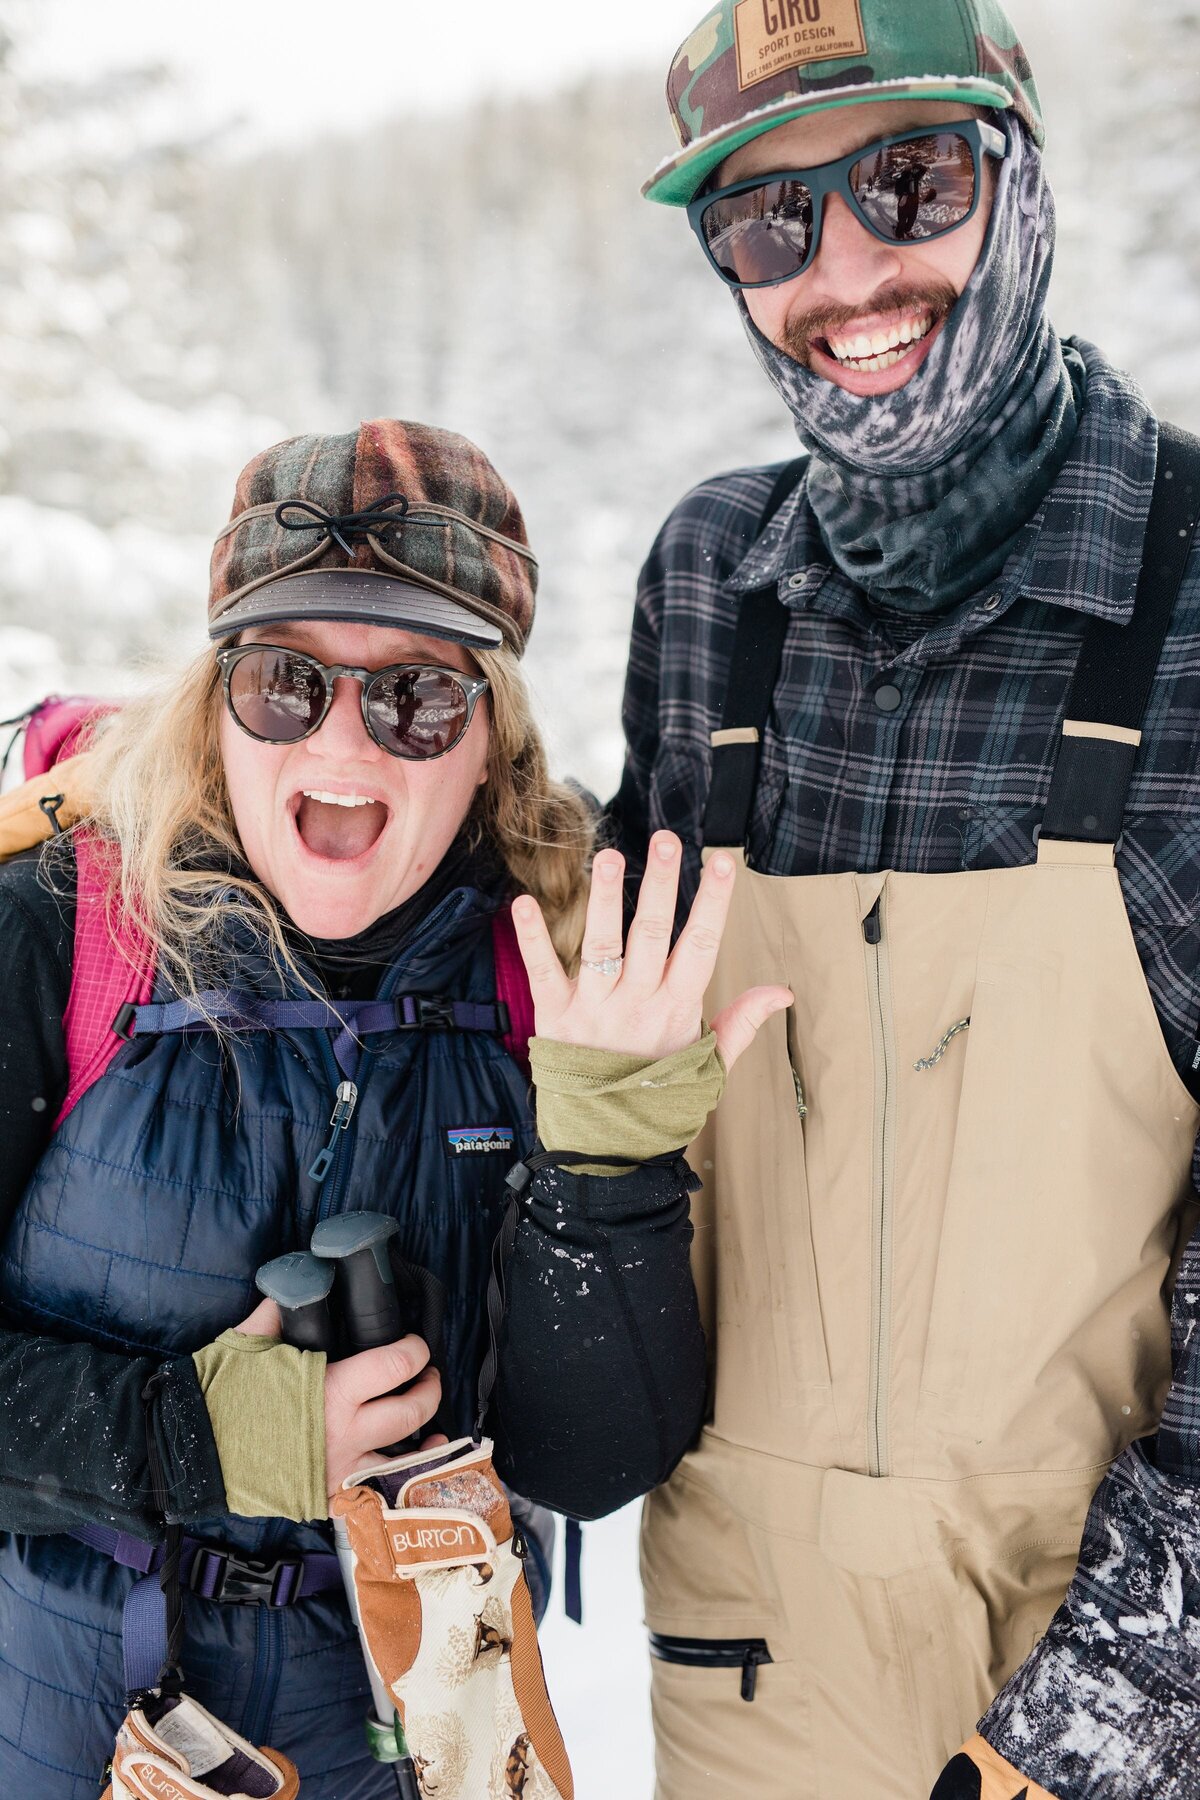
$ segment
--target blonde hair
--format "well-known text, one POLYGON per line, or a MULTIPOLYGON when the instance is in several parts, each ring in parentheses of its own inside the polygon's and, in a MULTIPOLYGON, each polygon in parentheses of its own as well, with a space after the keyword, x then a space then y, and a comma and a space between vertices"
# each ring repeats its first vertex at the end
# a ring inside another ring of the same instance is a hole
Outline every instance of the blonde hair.
MULTIPOLYGON (((179 994, 194 1000, 205 988, 228 982, 228 926, 235 921, 250 926, 255 944, 268 946, 276 961, 304 980, 287 938, 287 916, 260 881, 229 872, 245 862, 227 787, 218 731, 223 697, 220 673, 211 649, 100 724, 89 743, 88 811, 79 824, 112 846, 106 901, 114 925, 126 920, 155 947, 157 962, 179 994)), ((595 826, 588 803, 573 790, 552 780, 523 672, 509 651, 474 653, 490 684, 487 777, 465 825, 471 844, 489 842, 502 858, 517 887, 539 900, 556 950, 569 967, 578 960, 595 826)))

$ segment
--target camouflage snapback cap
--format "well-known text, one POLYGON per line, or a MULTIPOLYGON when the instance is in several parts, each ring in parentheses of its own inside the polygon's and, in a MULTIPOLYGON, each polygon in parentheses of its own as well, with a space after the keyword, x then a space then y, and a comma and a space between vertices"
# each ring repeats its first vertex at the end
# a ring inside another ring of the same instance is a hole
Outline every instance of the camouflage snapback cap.
POLYGON ((686 206, 721 160, 744 143, 786 121, 819 110, 865 102, 898 99, 949 101, 1015 111, 1038 145, 1045 141, 1041 106, 1029 62, 998 0, 720 0, 675 54, 667 81, 667 100, 681 149, 662 163, 642 189, 648 199, 670 205, 686 206))

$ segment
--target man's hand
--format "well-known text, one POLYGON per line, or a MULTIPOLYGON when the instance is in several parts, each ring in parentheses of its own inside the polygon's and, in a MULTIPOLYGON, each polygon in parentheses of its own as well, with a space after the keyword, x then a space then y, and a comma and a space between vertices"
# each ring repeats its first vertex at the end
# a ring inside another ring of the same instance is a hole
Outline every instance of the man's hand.
MULTIPOLYGON (((734 859, 719 851, 708 862, 686 924, 673 950, 671 944, 681 859, 680 839, 665 830, 652 838, 637 907, 619 971, 607 974, 587 965, 622 959, 622 856, 616 850, 603 850, 594 860, 579 976, 572 980, 561 966, 537 902, 525 895, 513 904, 514 926, 531 985, 538 1035, 555 1041, 659 1061, 696 1042, 701 1032, 703 998, 714 970, 732 896, 735 870, 734 859)), ((785 987, 765 986, 746 990, 711 1022, 725 1067, 730 1069, 768 1017, 791 1004, 792 994, 785 987)))
POLYGON ((1024 1776, 996 1752, 982 1737, 977 1735, 969 1741, 942 1773, 931 1795, 931 1800, 1056 1800, 1049 1792, 1024 1776))

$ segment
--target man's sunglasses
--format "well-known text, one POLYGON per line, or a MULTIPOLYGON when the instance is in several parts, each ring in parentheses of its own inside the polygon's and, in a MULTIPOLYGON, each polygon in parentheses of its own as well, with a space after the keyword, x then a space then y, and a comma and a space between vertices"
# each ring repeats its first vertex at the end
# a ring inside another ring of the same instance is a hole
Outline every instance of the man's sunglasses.
POLYGON ((406 760, 429 761, 448 753, 466 733, 478 700, 488 690, 488 680, 434 665, 397 664, 374 670, 345 665, 325 665, 308 654, 283 647, 253 643, 217 652, 228 710, 241 729, 257 741, 279 744, 297 742, 317 732, 332 705, 334 679, 344 677, 359 681, 362 716, 367 733, 389 754, 406 760))
POLYGON ((790 280, 808 268, 819 250, 827 196, 839 194, 873 236, 889 244, 927 242, 965 225, 977 210, 982 188, 982 156, 1005 158, 1008 142, 1001 130, 973 119, 941 129, 884 138, 840 160, 810 170, 786 171, 749 179, 698 197, 688 205, 688 218, 712 266, 725 283, 736 288, 769 286, 790 280))

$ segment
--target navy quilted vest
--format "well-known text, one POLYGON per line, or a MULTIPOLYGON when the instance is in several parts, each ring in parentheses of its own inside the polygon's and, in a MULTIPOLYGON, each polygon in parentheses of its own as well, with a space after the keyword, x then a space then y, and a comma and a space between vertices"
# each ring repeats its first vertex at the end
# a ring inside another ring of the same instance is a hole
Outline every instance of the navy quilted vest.
MULTIPOLYGON (((201 1031, 130 1041, 63 1122, 36 1170, 4 1244, 0 1304, 16 1328, 142 1350, 188 1354, 246 1316, 258 1300, 252 1278, 261 1262, 307 1243, 317 1219, 356 1207, 390 1212, 400 1221, 403 1252, 438 1275, 448 1291, 446 1389, 457 1430, 470 1430, 481 1349, 489 1252, 504 1209, 503 1175, 534 1134, 526 1080, 498 1038, 479 1032, 396 1030, 371 1035, 357 1070, 358 1104, 323 1183, 307 1173, 327 1139, 339 1073, 327 1030, 247 1034, 223 1045, 201 1031), (511 1150, 456 1149, 455 1128, 500 1126, 513 1133, 511 1150)), ((120 1608, 133 1575, 68 1538, 0 1538, 0 1791, 37 1793, 40 1800, 91 1800, 121 1713, 120 1608)), ((188 1599, 185 1668, 197 1697, 243 1734, 286 1751, 300 1766, 307 1800, 348 1800, 394 1794, 391 1774, 368 1760, 361 1726, 369 1703, 355 1634, 340 1594, 316 1596, 282 1612, 188 1599)), ((490 920, 496 903, 468 888, 450 893, 415 933, 379 989, 487 1002, 496 997, 490 920)), ((328 1547, 322 1530, 289 1522, 222 1518, 190 1530, 257 1556, 328 1547)), ((253 986, 279 994, 263 971, 253 986)))

